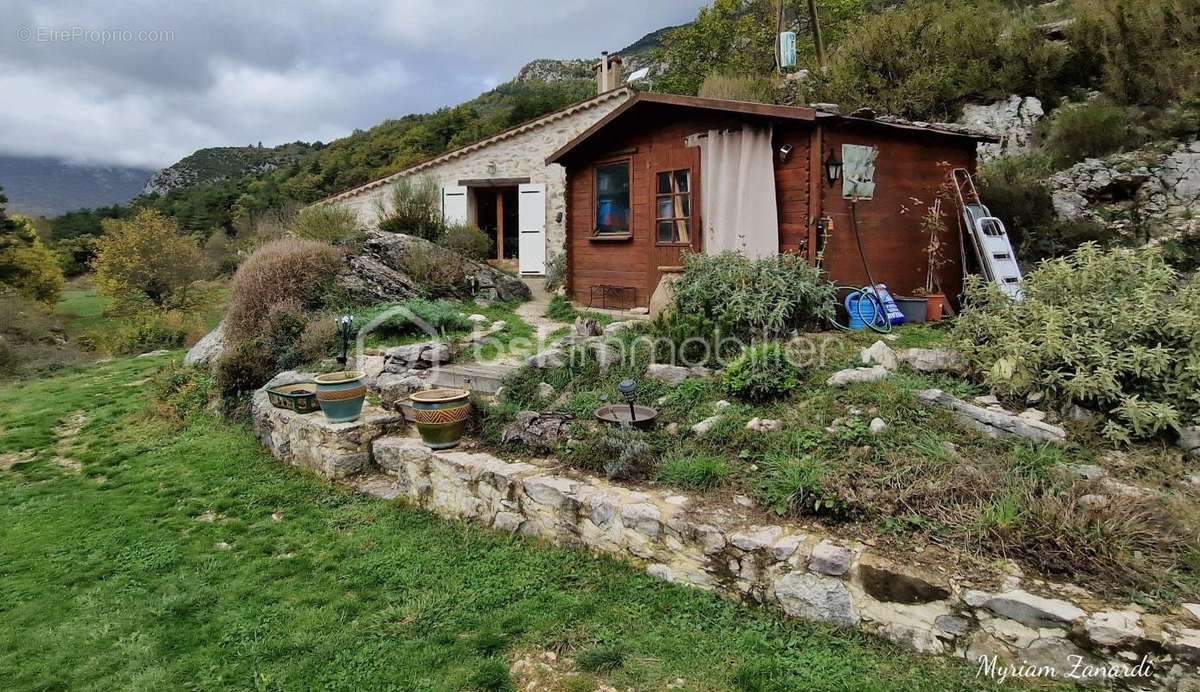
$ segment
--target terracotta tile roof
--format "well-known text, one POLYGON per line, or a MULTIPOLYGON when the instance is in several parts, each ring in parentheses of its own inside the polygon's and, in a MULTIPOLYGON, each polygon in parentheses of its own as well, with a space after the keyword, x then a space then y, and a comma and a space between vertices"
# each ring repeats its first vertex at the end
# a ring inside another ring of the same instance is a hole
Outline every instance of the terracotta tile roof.
POLYGON ((624 86, 571 105, 478 141, 452 150, 384 177, 321 199, 316 204, 342 200, 357 196, 362 193, 388 184, 398 179, 442 163, 468 154, 486 147, 570 116, 593 107, 617 97, 630 95, 633 91, 632 87, 624 86))

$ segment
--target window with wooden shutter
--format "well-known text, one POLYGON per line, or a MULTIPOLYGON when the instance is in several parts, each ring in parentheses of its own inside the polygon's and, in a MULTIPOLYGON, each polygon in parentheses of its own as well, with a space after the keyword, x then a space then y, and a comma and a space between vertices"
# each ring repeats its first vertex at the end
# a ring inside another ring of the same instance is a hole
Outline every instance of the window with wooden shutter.
POLYGON ((691 196, 690 169, 658 172, 656 178, 656 212, 657 244, 691 244, 691 196))

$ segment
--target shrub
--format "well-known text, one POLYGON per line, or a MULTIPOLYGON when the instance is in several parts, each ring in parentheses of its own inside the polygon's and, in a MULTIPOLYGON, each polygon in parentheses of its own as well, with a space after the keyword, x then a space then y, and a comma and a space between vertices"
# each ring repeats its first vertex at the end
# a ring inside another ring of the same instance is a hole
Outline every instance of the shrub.
POLYGON ((491 256, 492 244, 492 239, 476 226, 469 224, 456 224, 447 227, 441 245, 465 257, 480 261, 486 260, 491 256))
POLYGON ((1055 169, 1062 169, 1087 158, 1102 157, 1115 152, 1127 145, 1131 145, 1131 123, 1126 109, 1103 98, 1099 98, 1088 102, 1059 109, 1050 123, 1044 148, 1049 152, 1055 169))
POLYGON ((770 78, 746 75, 711 74, 705 78, 699 88, 698 95, 707 98, 766 103, 773 103, 775 98, 776 85, 770 78))
POLYGON ((267 346, 265 340, 256 338, 238 343, 232 349, 228 348, 214 363, 213 374, 218 392, 227 399, 233 399, 252 392, 267 383, 276 373, 274 356, 267 346))
POLYGON ((677 310, 663 312, 651 322, 649 330, 654 350, 653 355, 654 362, 698 366, 716 367, 722 365, 741 351, 742 343, 739 339, 730 337, 715 320, 700 314, 687 314, 677 310))
POLYGON ((152 310, 138 313, 123 319, 120 327, 109 334, 99 336, 98 341, 108 352, 119 354, 137 354, 162 349, 173 349, 183 346, 187 337, 197 329, 199 323, 195 318, 177 310, 152 310))
POLYGON ((211 273, 203 254, 194 239, 183 234, 174 220, 155 210, 147 209, 137 213, 131 220, 104 220, 105 235, 101 238, 93 264, 96 285, 102 293, 114 299, 119 309, 138 310, 147 304, 158 308, 178 305, 185 301, 187 292, 195 282, 205 278, 211 273))
POLYGON ((154 412, 163 417, 178 423, 186 423, 208 407, 214 386, 213 376, 207 369, 190 367, 177 364, 172 364, 156 374, 151 383, 152 392, 151 407, 154 412))
POLYGON ((306 310, 320 307, 329 286, 341 266, 342 254, 328 244, 310 240, 296 239, 282 239, 267 243, 254 252, 239 268, 232 282, 231 301, 227 319, 228 338, 235 343, 258 335, 261 324, 273 305, 290 301, 306 310))
POLYGON ((457 296, 465 293, 467 288, 465 271, 461 262, 454 261, 443 248, 435 246, 412 245, 400 260, 402 270, 417 284, 424 287, 429 294, 435 297, 457 296))
POLYGON ((311 317, 300 336, 296 348, 296 353, 300 363, 313 363, 332 355, 335 349, 339 347, 338 336, 338 329, 334 315, 321 314, 311 317))
POLYGON ((1165 262, 1159 249, 1104 251, 1088 243, 1066 258, 1047 261, 1024 279, 1024 299, 1016 302, 1003 296, 996 286, 973 280, 966 291, 970 307, 957 322, 952 335, 972 373, 1003 396, 1019 397, 1041 390, 1064 402, 1073 402, 1109 415, 1103 433, 1114 442, 1143 438, 1195 421, 1200 413, 1200 373, 1194 365, 1200 331, 1200 285, 1194 280, 1183 282, 1165 262))
POLYGON ((694 490, 708 490, 725 482, 732 473, 728 462, 718 456, 703 454, 683 454, 669 459, 660 466, 658 479, 662 482, 694 490))
POLYGON ((379 228, 386 231, 411 235, 435 242, 441 239, 445 230, 442 215, 441 192, 436 180, 430 177, 414 178, 402 178, 392 185, 387 201, 379 204, 379 228))
POLYGON ((1200 42, 1200 0, 1076 0, 1076 22, 1070 29, 1072 43, 1078 46, 1084 63, 1097 75, 1104 91, 1120 102, 1166 106, 1194 86, 1200 76, 1200 55, 1194 47, 1200 42))
POLYGON ((8 289, 31 300, 52 304, 57 301, 63 287, 64 281, 59 259, 40 239, 34 226, 27 219, 6 217, 4 213, 4 196, 0 194, 0 289, 8 289))
POLYGON ((883 112, 922 120, 951 120, 964 101, 981 96, 1002 97, 1012 93, 1032 94, 1045 99, 1055 96, 1065 80, 1071 54, 1068 47, 1053 43, 1032 23, 1014 17, 997 3, 920 1, 905 3, 891 11, 867 16, 830 56, 828 75, 818 92, 820 99, 839 103, 845 108, 868 106, 883 112))
POLYGON ((319 204, 303 208, 288 225, 293 236, 300 238, 331 243, 359 239, 362 234, 356 213, 350 208, 334 204, 319 204))
POLYGON ((589 470, 603 472, 609 479, 628 479, 643 478, 649 475, 654 466, 655 457, 645 434, 633 427, 605 427, 596 435, 584 438, 576 448, 570 449, 567 455, 568 462, 589 470))
POLYGON ((545 316, 553 320, 564 322, 570 322, 574 320, 578 313, 571 303, 564 297, 560 295, 554 295, 551 300, 545 312, 545 316))
POLYGON ((292 300, 287 300, 270 306, 260 328, 261 337, 267 350, 273 355, 275 367, 280 370, 291 369, 303 361, 298 351, 301 338, 309 325, 310 319, 300 304, 292 300))
POLYGON ((462 314, 454 303, 443 300, 428 301, 424 300, 413 300, 402 304, 412 315, 402 313, 393 315, 376 327, 376 331, 381 333, 406 336, 425 334, 427 326, 442 335, 455 332, 469 332, 472 328, 472 323, 462 314))
POLYGON ((780 515, 824 515, 833 518, 843 518, 849 515, 853 509, 852 505, 825 488, 829 471, 824 462, 812 455, 793 456, 782 454, 771 454, 763 460, 756 490, 757 497, 766 509, 780 515))
POLYGON ((790 355, 781 344, 770 342, 750 346, 722 372, 722 386, 730 394, 739 398, 755 402, 767 401, 785 395, 798 386, 801 372, 799 368, 789 360, 790 355))
POLYGON ((0 377, 9 377, 61 367, 72 364, 82 358, 82 354, 67 341, 61 327, 61 322, 53 315, 49 306, 22 296, 13 291, 0 288, 0 341, 0 377))
POLYGON ((675 307, 681 314, 704 316, 728 331, 730 336, 744 339, 781 337, 793 330, 813 325, 833 315, 835 297, 834 285, 822 278, 820 270, 810 266, 799 256, 788 254, 753 261, 740 254, 729 251, 713 255, 690 253, 684 256, 684 273, 675 286, 675 307))
POLYGON ((546 264, 544 287, 546 291, 556 291, 565 285, 567 266, 567 257, 565 252, 559 252, 551 257, 546 264))

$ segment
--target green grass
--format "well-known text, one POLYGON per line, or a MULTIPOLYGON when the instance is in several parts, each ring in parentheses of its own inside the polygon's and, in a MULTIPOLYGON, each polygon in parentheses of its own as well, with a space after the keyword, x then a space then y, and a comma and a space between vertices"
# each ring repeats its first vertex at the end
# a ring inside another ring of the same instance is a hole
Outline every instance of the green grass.
POLYGON ((6 689, 509 689, 508 660, 517 650, 550 648, 578 658, 602 680, 621 689, 660 689, 681 676, 691 689, 970 689, 978 686, 973 669, 942 659, 920 658, 855 633, 835 632, 660 582, 616 561, 436 518, 398 504, 365 498, 269 460, 245 426, 200 418, 181 430, 145 413, 146 378, 175 354, 163 358, 128 359, 0 388, 0 453, 36 449, 35 460, 0 474, 0 663, 6 689), (79 410, 88 422, 69 445, 56 445, 55 427, 79 410), (83 464, 81 475, 62 470, 51 458, 62 451, 83 464))
MULTIPOLYGON (((532 353, 533 349, 534 328, 519 317, 515 312, 518 302, 497 303, 484 307, 469 301, 437 301, 455 307, 464 315, 479 314, 489 317, 489 324, 496 321, 504 321, 506 325, 504 329, 491 336, 478 350, 459 358, 460 361, 473 359, 486 360, 494 359, 503 352, 507 353, 513 342, 528 342, 528 347, 516 349, 520 354, 532 353)), ((430 337, 423 332, 399 333, 377 330, 368 336, 366 343, 367 347, 380 348, 428 341, 430 337)), ((363 326, 390 309, 404 305, 401 303, 375 305, 354 312, 355 324, 363 326)), ((445 331, 444 337, 453 341, 470 335, 470 327, 445 331)))
POLYGON ((88 280, 75 280, 63 292, 59 302, 55 307, 55 313, 64 318, 68 330, 75 334, 85 333, 106 327, 109 321, 104 316, 104 312, 109 306, 111 302, 108 298, 101 296, 88 280))

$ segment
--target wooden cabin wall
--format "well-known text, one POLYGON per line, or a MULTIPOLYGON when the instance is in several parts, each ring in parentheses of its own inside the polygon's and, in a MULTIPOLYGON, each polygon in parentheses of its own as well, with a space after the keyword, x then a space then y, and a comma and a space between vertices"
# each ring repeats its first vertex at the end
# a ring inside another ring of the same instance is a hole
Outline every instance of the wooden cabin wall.
MULTIPOLYGON (((867 260, 875 280, 886 284, 893 294, 908 295, 925 285, 928 238, 921 230, 922 220, 953 167, 964 167, 974 172, 976 144, 972 141, 913 131, 893 130, 844 123, 835 125, 822 125, 823 158, 831 150, 841 160, 841 144, 873 145, 880 149, 875 176, 876 188, 872 200, 860 200, 857 204, 858 227, 867 260)), ((851 227, 851 202, 842 198, 842 180, 830 186, 821 180, 823 213, 832 218, 834 228, 824 252, 824 269, 836 283, 863 286, 868 282, 851 227)), ((944 255, 949 261, 939 272, 942 288, 952 298, 962 290, 960 243, 954 205, 950 198, 943 201, 944 255)))
POLYGON ((806 253, 812 212, 810 208, 811 180, 810 144, 815 128, 814 123, 787 121, 775 123, 773 137, 776 195, 778 213, 780 253, 806 253), (791 145, 793 149, 787 161, 779 161, 778 152, 783 145, 791 145))
POLYGON ((663 109, 650 111, 638 120, 636 130, 600 134, 585 144, 586 149, 568 168, 567 185, 568 207, 568 290, 574 301, 588 306, 593 285, 633 286, 637 289, 636 305, 646 306, 662 275, 658 267, 680 265, 684 250, 702 251, 700 147, 686 147, 685 137, 712 129, 741 126, 741 121, 727 116, 663 109), (630 225, 633 237, 626 240, 594 239, 594 165, 622 159, 631 160, 630 225), (656 172, 685 169, 691 169, 692 203, 691 246, 656 244, 655 195, 656 172))

